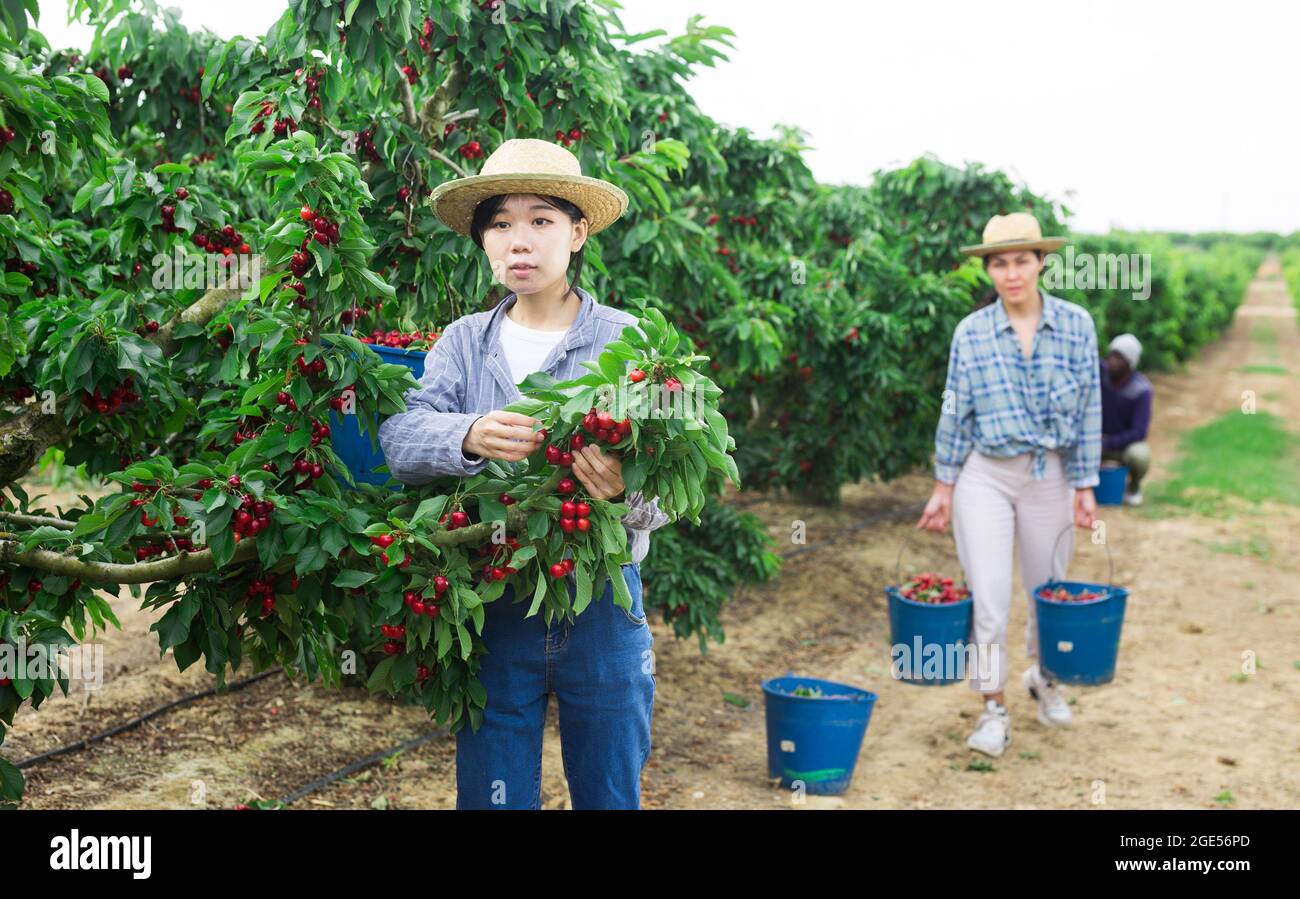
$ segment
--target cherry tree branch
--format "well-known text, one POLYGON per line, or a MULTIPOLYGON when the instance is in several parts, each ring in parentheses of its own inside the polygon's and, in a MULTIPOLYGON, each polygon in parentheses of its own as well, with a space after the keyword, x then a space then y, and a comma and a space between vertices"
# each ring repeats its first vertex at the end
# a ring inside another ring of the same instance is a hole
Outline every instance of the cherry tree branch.
POLYGON ((49 526, 72 531, 76 525, 72 522, 52 517, 0 511, 0 521, 6 521, 31 527, 49 526))
POLYGON ((450 63, 444 80, 423 105, 419 113, 418 124, 422 135, 431 146, 440 146, 442 142, 442 133, 443 121, 457 98, 468 82, 469 73, 458 58, 450 63))
MULTIPOLYGON (((183 552, 176 556, 151 562, 119 563, 86 560, 50 550, 36 549, 24 551, 21 543, 15 540, 0 540, 0 563, 13 563, 60 575, 100 584, 137 584, 179 579, 187 575, 207 573, 217 568, 210 549, 191 553, 183 552)), ((247 561, 257 557, 256 541, 248 538, 235 547, 231 563, 247 561)))

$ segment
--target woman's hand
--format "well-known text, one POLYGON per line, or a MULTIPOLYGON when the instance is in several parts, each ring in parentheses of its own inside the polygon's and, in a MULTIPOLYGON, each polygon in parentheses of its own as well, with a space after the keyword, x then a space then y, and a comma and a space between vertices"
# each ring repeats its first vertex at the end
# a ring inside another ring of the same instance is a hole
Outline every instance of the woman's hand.
POLYGON ((1074 524, 1080 528, 1091 529, 1095 521, 1096 511, 1095 497, 1093 487, 1075 489, 1074 504, 1074 524))
POLYGON ((596 499, 608 499, 625 491, 625 486, 621 472, 622 462, 618 455, 605 453, 597 446, 588 444, 574 454, 573 473, 583 485, 589 495, 596 499))
POLYGON ((493 458, 516 462, 525 459, 535 451, 545 439, 539 431, 533 431, 531 427, 540 420, 523 414, 501 410, 493 410, 477 419, 466 434, 462 444, 463 451, 488 458, 493 458))
POLYGON ((953 485, 937 481, 931 496, 916 527, 920 529, 929 530, 941 533, 946 530, 951 516, 951 512, 953 485))

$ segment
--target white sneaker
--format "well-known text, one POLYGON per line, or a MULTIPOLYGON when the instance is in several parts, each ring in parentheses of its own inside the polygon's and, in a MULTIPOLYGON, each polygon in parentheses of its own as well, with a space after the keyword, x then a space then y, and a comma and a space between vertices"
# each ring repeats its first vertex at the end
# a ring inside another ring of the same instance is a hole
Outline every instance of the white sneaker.
POLYGON ((969 736, 966 742, 969 748, 993 757, 999 757, 1011 740, 1009 729, 1009 715, 1005 706, 998 705, 995 701, 990 699, 985 702, 985 711, 978 720, 975 731, 969 736))
POLYGON ((1037 718, 1044 726, 1069 726, 1072 721, 1072 713, 1068 703, 1053 683, 1043 678, 1038 665, 1034 664, 1023 673, 1021 680, 1026 689, 1037 704, 1037 718))
POLYGON ((1140 489, 1136 491, 1126 491, 1123 501, 1126 505, 1137 506, 1141 505, 1143 501, 1143 496, 1140 489))

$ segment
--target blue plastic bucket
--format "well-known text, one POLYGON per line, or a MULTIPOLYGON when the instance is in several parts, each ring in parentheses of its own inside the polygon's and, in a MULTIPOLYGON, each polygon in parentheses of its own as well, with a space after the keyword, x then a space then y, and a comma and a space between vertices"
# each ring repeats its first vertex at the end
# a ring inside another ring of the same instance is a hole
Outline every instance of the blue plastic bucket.
POLYGON ((971 596, 957 602, 938 604, 918 602, 902 596, 897 586, 888 586, 887 591, 891 647, 891 673, 897 680, 914 685, 944 685, 967 679, 964 658, 972 624, 973 600, 971 596))
POLYGON ((1125 494, 1128 472, 1128 468, 1122 465, 1115 467, 1100 467, 1099 472, 1099 483, 1094 489, 1095 502, 1100 505, 1121 505, 1125 494))
POLYGON ((788 675, 762 682, 765 706, 769 777, 781 779, 782 786, 789 788, 800 782, 807 793, 821 795, 840 794, 848 788, 877 695, 867 690, 836 682, 788 675), (799 686, 820 688, 825 697, 810 697, 790 695, 799 686))
MULTIPOLYGON (((382 449, 378 448, 378 441, 376 432, 376 448, 372 449, 369 435, 361 432, 359 416, 354 414, 342 415, 331 409, 329 416, 330 436, 333 450, 344 463, 356 482, 383 486, 390 478, 390 474, 374 472, 375 468, 386 464, 382 449)), ((371 344, 372 349, 387 362, 404 364, 411 369, 415 379, 421 379, 428 350, 410 350, 371 344)), ((399 491, 403 485, 397 484, 390 488, 399 491)))
POLYGON ((1072 581, 1051 580, 1034 589, 1038 630, 1041 670, 1051 679, 1067 684, 1094 685, 1110 682, 1114 678, 1128 589, 1111 585, 1072 581), (1104 591, 1103 598, 1081 602, 1049 600, 1038 595, 1043 588, 1055 590, 1058 586, 1076 594, 1083 590, 1104 591))

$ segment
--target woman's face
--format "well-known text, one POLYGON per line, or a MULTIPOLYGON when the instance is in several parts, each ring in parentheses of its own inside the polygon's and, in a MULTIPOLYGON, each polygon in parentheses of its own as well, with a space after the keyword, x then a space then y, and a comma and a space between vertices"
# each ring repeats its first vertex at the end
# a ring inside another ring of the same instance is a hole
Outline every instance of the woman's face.
POLYGON ((1037 294, 1037 281, 1044 264, 1033 251, 1027 250, 994 254, 989 257, 987 270, 999 295, 1008 303, 1015 305, 1031 301, 1037 294))
POLYGON ((585 218, 574 224, 567 214, 556 208, 539 195, 509 195, 482 233, 482 243, 489 260, 494 280, 503 284, 511 291, 520 295, 538 293, 565 279, 571 255, 583 245, 587 235, 588 224, 585 218))

